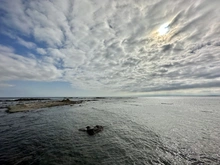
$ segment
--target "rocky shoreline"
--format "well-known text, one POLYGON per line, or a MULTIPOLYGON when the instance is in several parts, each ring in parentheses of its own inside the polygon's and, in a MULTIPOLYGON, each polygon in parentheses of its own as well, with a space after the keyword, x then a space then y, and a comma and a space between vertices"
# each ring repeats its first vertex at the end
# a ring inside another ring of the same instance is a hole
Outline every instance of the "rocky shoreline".
POLYGON ((46 101, 42 101, 27 103, 22 103, 7 107, 7 108, 6 112, 10 113, 23 112, 33 110, 44 108, 59 106, 69 105, 80 104, 84 102, 91 101, 97 101, 95 100, 84 100, 72 101, 68 99, 64 99, 62 100, 46 101))

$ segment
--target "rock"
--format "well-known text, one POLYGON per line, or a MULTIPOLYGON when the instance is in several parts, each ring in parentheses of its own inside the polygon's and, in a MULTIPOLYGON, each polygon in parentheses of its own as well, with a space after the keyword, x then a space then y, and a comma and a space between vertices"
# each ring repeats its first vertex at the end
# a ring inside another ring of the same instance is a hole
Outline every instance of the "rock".
POLYGON ((36 101, 47 100, 51 100, 48 98, 20 98, 13 101, 36 101))
POLYGON ((62 102, 69 102, 71 101, 67 98, 65 99, 63 99, 62 102))
POLYGON ((88 133, 90 135, 94 135, 102 131, 103 130, 103 126, 97 125, 96 126, 92 128, 89 126, 87 126, 87 127, 83 129, 79 129, 79 131, 83 131, 88 133))
POLYGON ((20 104, 12 105, 9 106, 5 108, 7 108, 6 112, 10 113, 21 112, 32 110, 43 108, 46 108, 58 106, 70 105, 81 104, 85 102, 91 101, 93 100, 82 100, 72 101, 67 98, 62 99, 64 100, 45 101, 35 102, 22 103, 22 101, 20 104))

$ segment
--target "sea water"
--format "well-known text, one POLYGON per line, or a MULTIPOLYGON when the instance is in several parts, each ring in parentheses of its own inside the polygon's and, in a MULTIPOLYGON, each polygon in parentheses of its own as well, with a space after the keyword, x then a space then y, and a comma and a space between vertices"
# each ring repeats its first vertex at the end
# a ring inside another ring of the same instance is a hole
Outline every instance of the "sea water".
POLYGON ((0 109, 0 165, 23 165, 27 164, 56 165, 60 164, 71 165, 83 164, 100 165, 98 164, 109 165, 121 165, 162 164, 166 165, 171 164, 181 165, 190 164, 209 164, 214 165, 220 164, 220 97, 143 97, 141 98, 107 98, 96 101, 86 102, 80 105, 66 106, 47 108, 25 112, 14 113, 10 114, 6 113, 4 108, 0 109), (79 128, 83 128, 89 125, 91 126, 100 125, 104 126, 104 130, 94 136, 90 136, 84 132, 78 131, 79 128))

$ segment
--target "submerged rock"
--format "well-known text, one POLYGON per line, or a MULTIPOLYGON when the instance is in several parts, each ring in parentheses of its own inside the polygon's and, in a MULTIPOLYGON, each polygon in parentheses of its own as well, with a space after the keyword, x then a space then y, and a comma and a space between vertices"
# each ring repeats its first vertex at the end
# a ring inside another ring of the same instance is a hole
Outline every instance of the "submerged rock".
POLYGON ((88 133, 90 135, 94 135, 102 131, 103 130, 103 126, 97 125, 96 126, 92 128, 89 126, 88 126, 85 128, 79 129, 79 131, 83 131, 88 133))

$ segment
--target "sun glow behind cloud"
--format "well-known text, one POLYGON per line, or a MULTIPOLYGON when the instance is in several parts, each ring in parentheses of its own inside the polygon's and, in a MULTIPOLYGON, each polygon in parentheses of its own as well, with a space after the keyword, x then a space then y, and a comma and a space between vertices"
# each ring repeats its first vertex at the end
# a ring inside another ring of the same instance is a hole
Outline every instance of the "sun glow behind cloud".
POLYGON ((164 34, 168 33, 169 29, 169 25, 170 24, 166 23, 162 25, 161 25, 159 29, 158 30, 159 35, 166 35, 164 34))

